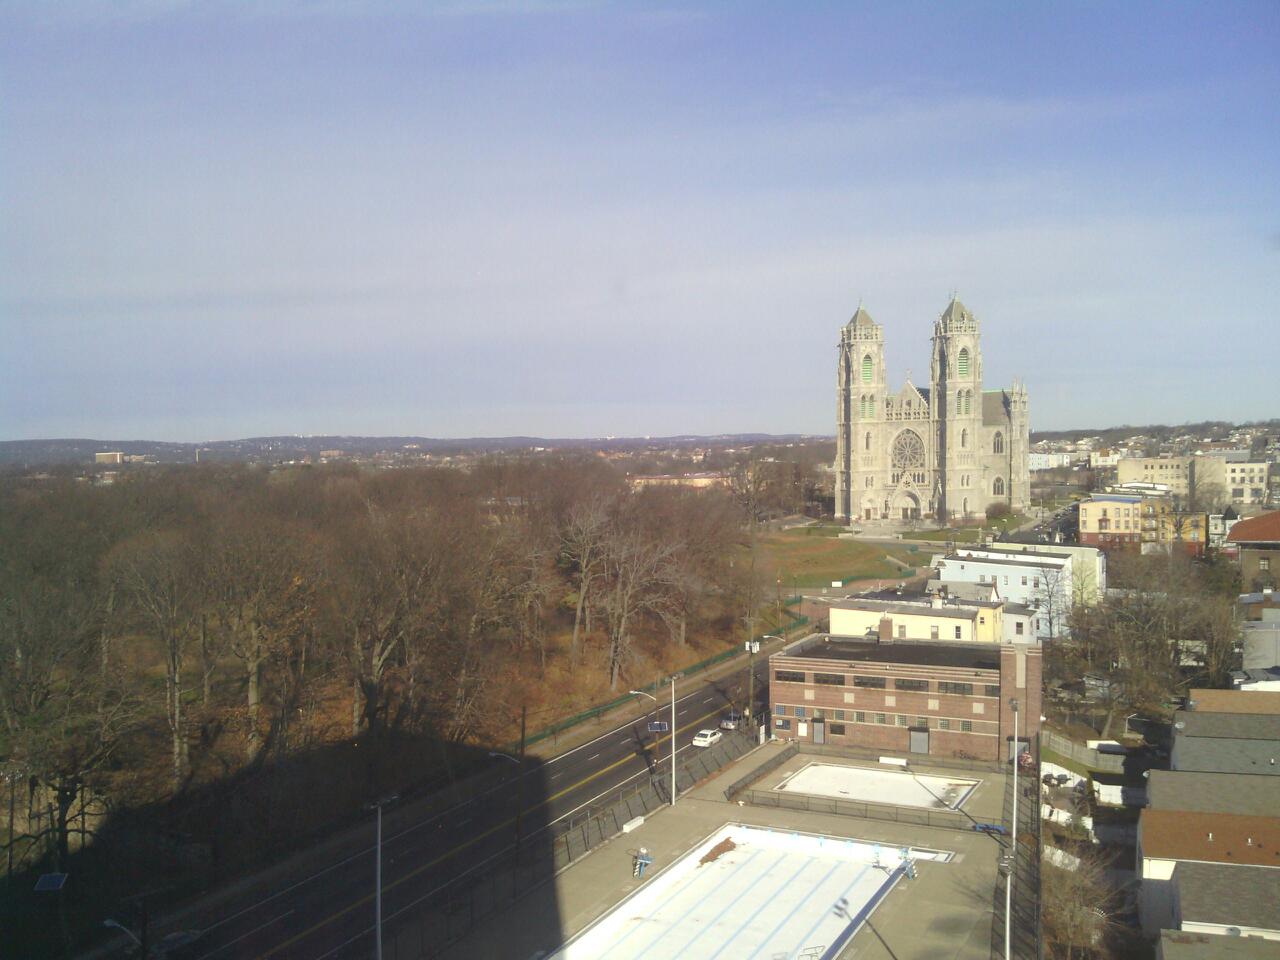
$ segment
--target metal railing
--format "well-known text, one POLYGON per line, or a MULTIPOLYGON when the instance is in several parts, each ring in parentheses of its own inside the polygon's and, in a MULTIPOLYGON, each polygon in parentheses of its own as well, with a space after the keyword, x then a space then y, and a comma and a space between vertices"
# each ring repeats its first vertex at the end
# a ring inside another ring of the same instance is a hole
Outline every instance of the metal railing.
POLYGON ((804 794, 790 794, 776 791, 747 789, 739 794, 739 798, 754 805, 838 815, 970 832, 975 821, 963 814, 952 810, 909 807, 804 794))
MULTIPOLYGON (((627 822, 659 811, 670 803, 670 774, 642 772, 613 792, 570 816, 547 826, 545 837, 532 836, 501 851, 446 884, 415 906, 410 915, 390 920, 383 954, 390 960, 429 960, 471 932, 480 922, 504 910, 604 842, 618 835, 627 822)), ((681 794, 757 746, 752 738, 738 732, 680 762, 676 773, 681 794)))

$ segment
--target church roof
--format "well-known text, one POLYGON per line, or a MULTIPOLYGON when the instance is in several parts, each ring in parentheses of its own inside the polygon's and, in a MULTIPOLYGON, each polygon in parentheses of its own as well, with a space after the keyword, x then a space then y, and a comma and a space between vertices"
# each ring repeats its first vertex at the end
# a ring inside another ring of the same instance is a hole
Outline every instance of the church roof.
POLYGON ((955 321, 966 321, 971 322, 975 319, 972 314, 956 297, 953 297, 941 315, 940 319, 945 324, 955 321))
POLYGON ((878 326, 870 315, 860 303, 857 309, 846 326, 878 326))
POLYGON ((1004 390, 991 390, 982 392, 982 421, 985 426, 1004 425, 1010 420, 1007 396, 1004 390))

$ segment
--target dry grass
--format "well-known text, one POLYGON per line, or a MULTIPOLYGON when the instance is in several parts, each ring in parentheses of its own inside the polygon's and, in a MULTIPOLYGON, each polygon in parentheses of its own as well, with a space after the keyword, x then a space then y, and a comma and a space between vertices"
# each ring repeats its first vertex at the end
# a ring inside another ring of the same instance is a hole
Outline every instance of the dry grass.
POLYGON ((781 578, 784 593, 794 584, 800 587, 824 587, 837 580, 844 582, 861 579, 901 577, 903 571, 885 558, 889 554, 910 565, 918 565, 923 559, 904 548, 888 548, 800 529, 765 535, 760 538, 757 568, 767 579, 771 576, 781 578))

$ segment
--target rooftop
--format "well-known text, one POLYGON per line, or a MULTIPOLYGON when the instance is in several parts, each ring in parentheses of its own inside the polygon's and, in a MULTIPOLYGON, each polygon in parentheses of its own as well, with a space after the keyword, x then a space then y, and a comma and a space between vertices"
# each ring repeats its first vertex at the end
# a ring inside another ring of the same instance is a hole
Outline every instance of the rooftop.
POLYGON ((1255 938, 1170 930, 1160 931, 1159 956, 1164 960, 1280 960, 1280 942, 1255 938))
POLYGON ((1280 714, 1280 691, 1246 691, 1192 688, 1189 694, 1189 699, 1193 704, 1193 711, 1197 713, 1274 715, 1280 714))
POLYGON ((895 663, 915 665, 942 666, 990 670, 999 670, 999 650, 992 645, 952 644, 932 642, 904 641, 878 643, 819 636, 803 644, 773 655, 773 657, 806 658, 875 663, 895 663))
MULTIPOLYGON (((1175 736, 1179 738, 1209 738, 1276 741, 1277 752, 1280 752, 1280 715, 1230 712, 1206 712, 1202 707, 1192 711, 1180 710, 1174 714, 1175 736)), ((1253 691, 1234 691, 1233 695, 1242 695, 1253 691)))
POLYGON ((1230 864, 1182 862, 1175 868, 1173 879, 1177 887, 1181 918, 1185 922, 1220 924, 1225 926, 1252 927, 1268 930, 1280 930, 1280 869, 1230 864))
POLYGON ((1196 812, 1233 814, 1251 816, 1271 815, 1280 810, 1280 778, 1248 774, 1150 769, 1147 779, 1147 808, 1196 812))
POLYGON ((1140 849, 1143 857, 1180 861, 1184 860, 1275 867, 1280 867, 1280 818, 1264 816, 1250 816, 1214 813, 1144 809, 1139 818, 1140 849))
POLYGON ((887 601, 871 599, 850 598, 832 601, 830 605, 832 609, 871 611, 904 615, 931 616, 940 616, 954 619, 973 620, 978 614, 977 609, 965 609, 954 606, 936 607, 927 602, 911 603, 900 601, 887 601))
POLYGON ((1047 557, 1040 555, 1013 556, 996 558, 972 554, 954 553, 945 556, 942 560, 956 562, 965 562, 977 564, 990 564, 1027 569, 1028 568, 1043 568, 1047 566, 1054 567, 1063 565, 1053 563, 1055 558, 1047 557))
POLYGON ((1226 538, 1229 542, 1242 543, 1280 543, 1280 511, 1274 511, 1236 522, 1231 529, 1226 538))
POLYGON ((1174 758, 1179 772, 1192 771, 1273 776, 1280 775, 1280 744, 1270 740, 1235 739, 1204 737, 1183 737, 1176 742, 1174 758))

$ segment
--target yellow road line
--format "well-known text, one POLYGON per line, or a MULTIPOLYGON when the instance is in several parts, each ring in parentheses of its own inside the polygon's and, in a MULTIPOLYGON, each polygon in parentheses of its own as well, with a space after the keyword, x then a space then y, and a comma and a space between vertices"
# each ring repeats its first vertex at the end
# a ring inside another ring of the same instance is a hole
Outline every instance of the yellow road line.
MULTIPOLYGON (((420 866, 398 879, 383 886, 384 894, 434 867, 465 849, 514 824, 513 818, 498 824, 464 842, 420 866)), ((278 951, 284 950, 309 936, 328 924, 369 903, 374 899, 374 894, 367 894, 347 906, 258 956, 257 960, 264 960, 278 951)), ((628 755, 537 803, 523 810, 523 815, 553 802, 634 759, 634 755, 628 755)), ((680 727, 668 737, 659 739, 654 742, 655 747, 673 739, 677 734, 700 724, 707 719, 723 710, 721 706, 680 727)))

